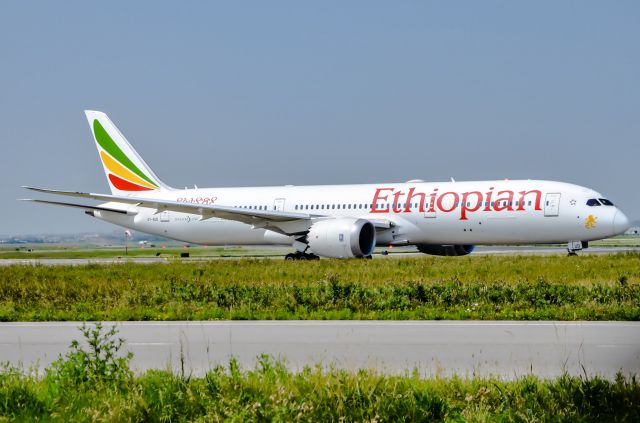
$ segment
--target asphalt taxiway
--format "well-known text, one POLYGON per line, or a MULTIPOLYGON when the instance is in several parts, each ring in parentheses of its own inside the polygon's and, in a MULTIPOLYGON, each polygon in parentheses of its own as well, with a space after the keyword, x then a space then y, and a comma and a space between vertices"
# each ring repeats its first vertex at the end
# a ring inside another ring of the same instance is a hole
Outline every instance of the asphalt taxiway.
MULTIPOLYGON (((143 264, 170 263, 177 260, 189 262, 251 258, 260 258, 282 260, 285 253, 281 254, 233 256, 196 256, 189 258, 155 257, 133 257, 121 256, 113 258, 45 258, 31 259, 27 257, 20 259, 0 259, 0 266, 19 265, 42 265, 46 266, 67 265, 112 264, 135 263, 143 264)), ((503 246, 479 246, 471 255, 566 255, 567 251, 565 247, 503 246)), ((579 255, 598 254, 634 253, 640 253, 640 247, 591 247, 578 253, 579 255)), ((426 255, 411 249, 398 248, 386 255, 378 253, 374 255, 374 259, 408 257, 422 257, 426 255)))
MULTIPOLYGON (((566 372, 573 375, 598 375, 612 379, 619 370, 623 375, 640 374, 640 322, 557 322, 483 321, 195 321, 191 322, 117 322, 120 337, 126 340, 125 349, 134 353, 132 367, 137 371, 155 368, 170 368, 200 376, 215 365, 225 365, 234 356, 243 367, 255 366, 257 356, 264 354, 283 359, 292 371, 319 364, 352 370, 366 368, 395 374, 416 371, 425 376, 496 376, 511 380, 531 373, 548 379, 566 372)), ((45 322, 41 323, 0 323, 0 361, 42 368, 67 351, 72 339, 82 339, 76 322, 45 322)))

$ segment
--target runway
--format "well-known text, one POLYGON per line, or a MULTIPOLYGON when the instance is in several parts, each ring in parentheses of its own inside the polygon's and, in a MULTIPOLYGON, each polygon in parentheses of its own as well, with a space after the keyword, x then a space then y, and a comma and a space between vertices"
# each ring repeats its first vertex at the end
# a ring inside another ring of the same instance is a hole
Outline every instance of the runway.
MULTIPOLYGON (((184 262, 193 262, 250 258, 259 258, 280 260, 284 259, 284 253, 280 255, 270 255, 218 256, 182 258, 156 257, 130 257, 124 256, 113 258, 47 258, 31 259, 27 258, 21 259, 0 259, 0 266, 19 265, 38 265, 51 266, 101 264, 112 264, 135 263, 141 264, 170 263, 178 260, 184 262)), ((566 247, 507 246, 478 246, 472 254, 473 256, 484 255, 567 255, 566 247)), ((629 253, 640 253, 640 247, 591 247, 578 253, 579 255, 629 253)), ((407 249, 403 247, 398 247, 387 255, 378 253, 374 254, 374 259, 388 259, 406 257, 425 257, 427 256, 412 249, 407 249)))
MULTIPOLYGON (((125 349, 135 353, 132 365, 136 371, 157 368, 179 370, 183 361, 186 372, 201 375, 214 366, 227 363, 230 357, 236 357, 243 367, 252 367, 260 354, 268 354, 285 360, 289 369, 296 370, 318 364, 352 370, 363 368, 398 374, 416 370, 425 377, 442 376, 496 376, 511 380, 531 373, 546 378, 557 377, 565 371, 573 375, 598 375, 612 379, 619 370, 625 375, 640 374, 640 322, 530 322, 508 321, 198 321, 194 322, 117 322, 120 337, 126 340, 125 349)), ((44 367, 67 351, 72 340, 81 338, 77 322, 53 322, 49 323, 0 323, 0 362, 44 367)))

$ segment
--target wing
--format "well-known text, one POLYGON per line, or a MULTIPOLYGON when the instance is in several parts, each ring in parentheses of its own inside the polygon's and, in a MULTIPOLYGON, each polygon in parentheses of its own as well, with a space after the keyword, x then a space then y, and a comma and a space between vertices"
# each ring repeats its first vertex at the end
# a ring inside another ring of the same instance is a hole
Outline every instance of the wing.
MULTIPOLYGON (((91 199, 108 202, 131 204, 140 207, 154 209, 156 214, 165 211, 170 211, 200 215, 203 220, 209 219, 214 217, 242 222, 251 225, 255 228, 267 228, 288 235, 303 234, 307 232, 312 223, 312 219, 324 217, 320 215, 316 215, 278 211, 257 210, 218 205, 206 205, 185 203, 168 200, 145 197, 125 196, 44 189, 25 186, 23 188, 38 192, 91 199)), ((58 205, 75 206, 69 203, 63 203, 58 205)), ((74 205, 80 208, 86 207, 81 205, 74 205)), ((52 205, 57 202, 48 202, 52 205)), ((37 202, 45 202, 40 200, 37 202)))
POLYGON ((50 201, 34 199, 21 199, 18 201, 27 201, 39 203, 77 208, 83 209, 88 212, 91 211, 104 211, 131 215, 136 213, 131 211, 113 208, 108 207, 87 205, 72 203, 54 201, 50 201))
MULTIPOLYGON (((54 190, 24 186, 23 188, 38 192, 91 199, 108 202, 131 204, 135 206, 153 209, 157 214, 166 211, 170 211, 200 215, 203 220, 215 217, 223 219, 232 220, 252 225, 255 228, 266 228, 287 235, 301 235, 307 233, 314 220, 328 218, 326 215, 264 210, 246 209, 236 207, 217 205, 206 205, 178 202, 170 200, 158 199, 147 197, 126 196, 54 190)), ((387 220, 377 219, 371 221, 378 230, 388 229, 395 224, 387 220)), ((38 202, 84 208, 91 208, 91 206, 75 205, 68 203, 49 202, 40 200, 34 200, 38 202)), ((122 210, 113 210, 122 213, 122 210)))

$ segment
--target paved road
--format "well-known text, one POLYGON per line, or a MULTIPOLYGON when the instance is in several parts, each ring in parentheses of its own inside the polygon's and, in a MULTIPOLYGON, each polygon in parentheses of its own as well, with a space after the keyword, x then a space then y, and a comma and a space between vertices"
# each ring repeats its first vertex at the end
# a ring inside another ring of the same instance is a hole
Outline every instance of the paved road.
MULTIPOLYGON (((133 367, 138 371, 153 368, 180 368, 180 358, 182 353, 187 371, 200 376, 215 364, 225 364, 232 355, 244 366, 253 366, 256 357, 263 353, 286 359, 288 367, 295 370, 320 363, 348 369, 369 368, 392 373, 401 373, 415 369, 425 376, 441 375, 482 376, 495 375, 509 379, 532 373, 544 377, 555 377, 566 371, 574 375, 600 375, 611 379, 619 369, 625 374, 640 374, 640 322, 592 322, 400 321, 274 321, 208 322, 131 322, 117 323, 121 336, 127 340, 126 348, 134 353, 133 367)), ((72 339, 79 339, 78 323, 0 323, 0 362, 46 365, 66 351, 72 339)))
MULTIPOLYGON (((176 259, 164 257, 123 257, 118 258, 85 258, 63 259, 0 259, 0 266, 5 266, 18 264, 23 265, 44 265, 48 266, 65 265, 110 264, 120 264, 130 262, 143 264, 162 263, 170 263, 175 260, 192 261, 201 261, 239 259, 244 256, 228 257, 194 257, 186 259, 176 259)), ((472 254, 477 255, 567 255, 566 247, 535 247, 528 246, 524 247, 478 246, 472 254)), ((609 254, 629 252, 640 253, 640 248, 634 247, 591 247, 578 253, 581 255, 586 254, 609 254)), ((410 249, 397 248, 388 255, 375 254, 375 259, 405 257, 420 257, 425 255, 410 249)), ((268 255, 262 256, 245 256, 243 257, 264 258, 282 260, 285 255, 268 255)))

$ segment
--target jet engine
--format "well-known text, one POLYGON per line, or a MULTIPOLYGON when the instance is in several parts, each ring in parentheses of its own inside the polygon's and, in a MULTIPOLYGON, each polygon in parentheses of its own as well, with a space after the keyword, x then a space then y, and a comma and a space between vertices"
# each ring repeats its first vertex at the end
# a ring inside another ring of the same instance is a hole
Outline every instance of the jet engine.
POLYGON ((418 244, 417 247, 420 252, 427 254, 441 256, 461 256, 470 254, 476 247, 473 245, 444 245, 422 244, 418 244))
POLYGON ((372 253, 376 243, 376 233, 374 225, 369 221, 364 219, 348 218, 336 218, 338 219, 322 220, 317 222, 312 225, 307 236, 308 245, 314 254, 321 256, 335 258, 350 258, 355 257, 360 258, 370 256, 372 253))

